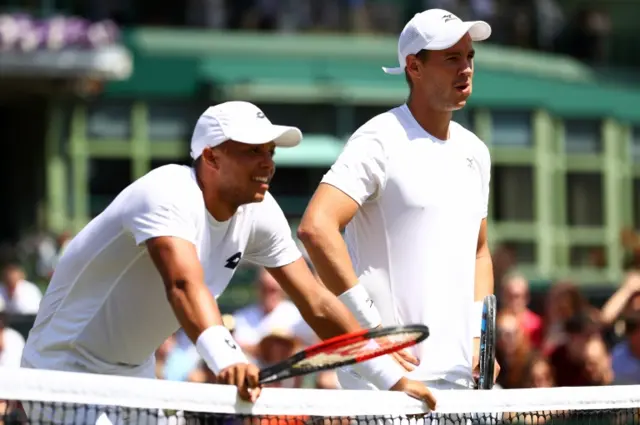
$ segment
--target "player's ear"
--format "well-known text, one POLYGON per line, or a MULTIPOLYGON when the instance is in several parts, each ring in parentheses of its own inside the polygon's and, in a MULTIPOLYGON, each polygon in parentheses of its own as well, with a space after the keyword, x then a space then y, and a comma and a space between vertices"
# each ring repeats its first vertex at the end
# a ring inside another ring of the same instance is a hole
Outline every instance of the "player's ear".
POLYGON ((205 148, 202 154, 203 161, 207 164, 205 165, 215 168, 219 168, 219 152, 214 148, 206 147, 208 148, 205 148))
POLYGON ((418 77, 419 79, 421 72, 419 65, 418 67, 419 63, 418 58, 414 55, 408 55, 406 59, 406 70, 409 74, 412 79, 418 77))

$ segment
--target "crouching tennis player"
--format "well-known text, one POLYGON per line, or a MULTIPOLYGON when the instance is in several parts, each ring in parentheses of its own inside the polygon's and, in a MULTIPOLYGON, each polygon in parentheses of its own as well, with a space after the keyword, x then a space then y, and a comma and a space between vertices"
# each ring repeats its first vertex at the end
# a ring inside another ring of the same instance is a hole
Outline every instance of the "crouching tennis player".
MULTIPOLYGON (((225 289, 242 259, 264 266, 288 294, 310 326, 322 339, 361 329, 358 322, 339 300, 314 279, 294 241, 284 214, 268 190, 275 169, 273 158, 275 147, 293 147, 301 141, 302 135, 298 128, 273 125, 259 108, 247 102, 227 102, 207 109, 197 121, 191 143, 192 166, 168 165, 155 169, 125 188, 105 210, 91 221, 69 244, 56 269, 42 302, 33 328, 29 334, 22 361, 23 367, 149 378, 154 378, 154 352, 167 337, 182 326, 220 383, 236 385, 242 399, 255 401, 259 395, 258 368, 249 362, 222 323, 216 299, 225 289)), ((358 370, 377 387, 405 392, 434 408, 434 399, 424 384, 403 377, 403 369, 388 355, 357 366, 358 370)))

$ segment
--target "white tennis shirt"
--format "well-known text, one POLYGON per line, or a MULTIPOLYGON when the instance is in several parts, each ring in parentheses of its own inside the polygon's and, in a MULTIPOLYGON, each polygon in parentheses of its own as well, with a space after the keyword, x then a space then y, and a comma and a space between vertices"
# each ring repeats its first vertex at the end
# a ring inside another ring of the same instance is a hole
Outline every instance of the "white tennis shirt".
POLYGON ((480 326, 473 314, 476 251, 481 222, 487 215, 490 174, 490 155, 487 147, 478 137, 455 122, 451 123, 449 140, 439 140, 427 133, 414 119, 407 106, 403 105, 373 118, 354 133, 336 162, 322 181, 336 187, 355 200, 361 207, 345 230, 345 238, 356 273, 374 301, 382 317, 383 325, 426 324, 430 330, 430 337, 412 351, 422 362, 408 377, 424 381, 442 379, 455 382, 472 380, 472 326, 480 326))
POLYGON ((228 285, 241 259, 268 267, 281 267, 301 257, 284 214, 269 192, 263 201, 242 206, 230 220, 218 223, 207 211, 192 167, 168 165, 154 170, 131 184, 98 216, 91 221, 69 244, 60 261, 42 301, 34 326, 29 335, 23 357, 23 364, 28 367, 154 377, 154 350, 180 326, 168 302, 162 280, 145 247, 144 241, 154 237, 171 236, 182 238, 194 244, 204 270, 206 284, 217 298, 228 285))

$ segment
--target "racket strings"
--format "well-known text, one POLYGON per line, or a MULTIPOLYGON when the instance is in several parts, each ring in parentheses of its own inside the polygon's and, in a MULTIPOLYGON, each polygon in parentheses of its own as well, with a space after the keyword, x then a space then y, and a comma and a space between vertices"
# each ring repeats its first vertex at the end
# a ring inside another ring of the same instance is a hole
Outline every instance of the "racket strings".
POLYGON ((317 353, 297 363, 293 367, 306 370, 322 368, 327 365, 331 364, 336 365, 350 363, 356 358, 361 359, 372 358, 382 354, 396 351, 407 346, 413 345, 414 341, 422 335, 417 332, 407 332, 399 334, 379 336, 374 338, 354 341, 348 344, 333 348, 317 353))

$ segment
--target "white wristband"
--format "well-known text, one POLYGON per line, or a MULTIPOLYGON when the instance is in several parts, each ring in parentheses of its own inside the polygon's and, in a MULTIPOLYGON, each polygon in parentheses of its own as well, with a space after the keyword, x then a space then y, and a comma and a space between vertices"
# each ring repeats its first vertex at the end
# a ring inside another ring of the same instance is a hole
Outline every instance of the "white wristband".
POLYGON ((354 286, 340 295, 338 297, 354 315, 360 326, 366 329, 375 328, 381 324, 381 317, 377 309, 373 303, 364 286, 359 283, 354 286))
MULTIPOLYGON (((405 374, 405 370, 395 361, 388 355, 384 355, 353 366, 353 370, 374 385, 380 390, 388 390, 396 384, 405 374)), ((375 343, 373 340, 370 344, 375 343)))
POLYGON ((210 327, 201 333, 197 340, 196 345, 197 350, 204 360, 209 368, 217 375, 223 370, 229 366, 240 363, 248 363, 248 360, 238 344, 233 338, 228 329, 223 326, 218 325, 210 327))
POLYGON ((480 338, 481 336, 482 319, 483 307, 483 301, 478 301, 474 302, 471 317, 472 334, 473 338, 480 338))

